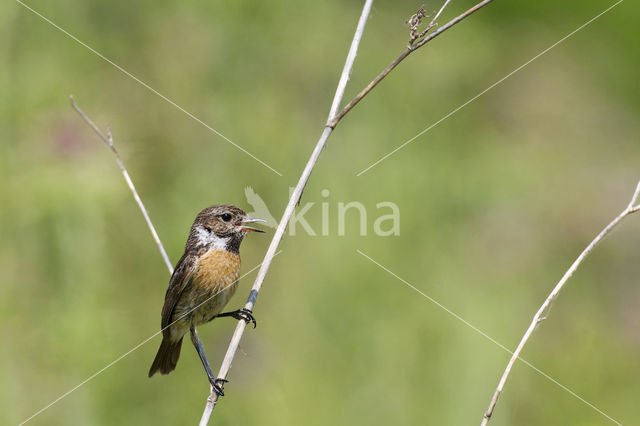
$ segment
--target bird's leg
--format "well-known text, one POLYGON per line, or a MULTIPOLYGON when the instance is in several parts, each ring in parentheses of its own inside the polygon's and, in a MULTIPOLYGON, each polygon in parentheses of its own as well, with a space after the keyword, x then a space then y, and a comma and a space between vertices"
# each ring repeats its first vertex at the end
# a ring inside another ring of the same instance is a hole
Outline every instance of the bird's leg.
POLYGON ((206 372, 209 381, 214 391, 220 396, 224 396, 223 386, 225 382, 229 382, 224 379, 216 379, 213 375, 210 365, 206 357, 202 343, 199 338, 196 330, 193 324, 190 329, 191 333, 191 338, 192 342, 196 349, 206 372))
POLYGON ((234 318, 238 320, 243 320, 247 323, 253 323, 255 329, 257 325, 256 319, 254 317, 251 310, 244 308, 242 308, 237 310, 229 312, 219 314, 215 317, 230 317, 234 318))

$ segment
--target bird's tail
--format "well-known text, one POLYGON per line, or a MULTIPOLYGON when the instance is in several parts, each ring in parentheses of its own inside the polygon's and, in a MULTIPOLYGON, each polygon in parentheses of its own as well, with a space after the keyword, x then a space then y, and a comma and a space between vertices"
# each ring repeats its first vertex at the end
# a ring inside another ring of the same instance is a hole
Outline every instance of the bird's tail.
POLYGON ((151 377, 157 372, 163 374, 168 374, 175 369, 179 358, 182 342, 182 338, 176 342, 172 342, 167 338, 163 338, 155 358, 150 368, 148 376, 151 377))

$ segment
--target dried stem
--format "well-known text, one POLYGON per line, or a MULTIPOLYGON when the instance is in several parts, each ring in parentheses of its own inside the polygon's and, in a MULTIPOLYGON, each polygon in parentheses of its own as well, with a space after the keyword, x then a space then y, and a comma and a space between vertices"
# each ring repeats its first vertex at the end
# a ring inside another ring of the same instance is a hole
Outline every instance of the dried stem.
MULTIPOLYGON (((360 92, 342 109, 328 125, 334 129, 341 119, 352 109, 381 81, 402 61, 413 52, 467 17, 493 1, 494 0, 484 0, 477 4, 424 38, 417 43, 408 47, 360 92)), ((443 7, 438 14, 442 11, 443 7)))
MULTIPOLYGON (((337 88, 326 125, 294 189, 260 268, 245 306, 246 309, 252 310, 274 255, 283 236, 286 228, 304 188, 333 129, 329 124, 337 111, 345 90, 358 48, 370 11, 373 0, 366 0, 357 27, 337 88)), ((226 379, 246 325, 246 321, 238 321, 238 323, 217 376, 221 379, 226 379)), ((218 394, 211 389, 199 426, 206 426, 218 400, 218 394)))
POLYGON ((72 107, 95 132, 100 138, 106 146, 110 148, 113 154, 127 184, 132 193, 135 200, 144 217, 151 234, 157 245, 163 259, 170 273, 173 274, 173 267, 170 261, 162 243, 151 221, 147 211, 141 199, 138 194, 134 185, 124 164, 115 147, 110 129, 107 129, 106 136, 81 109, 77 105, 71 95, 70 99, 72 107))
POLYGON ((640 204, 637 204, 640 193, 640 181, 639 181, 630 202, 624 210, 603 229, 583 251, 573 263, 560 280, 543 303, 534 316, 529 326, 509 361, 503 373, 491 400, 489 406, 484 415, 480 426, 486 426, 491 418, 499 397, 502 392, 507 379, 515 363, 527 342, 538 325, 546 318, 552 303, 557 297, 559 293, 574 273, 584 260, 603 239, 627 216, 640 210, 640 204))
POLYGON ((414 15, 412 15, 406 23, 410 28, 410 36, 408 46, 409 49, 411 49, 415 43, 423 38, 433 27, 437 25, 436 20, 441 14, 450 2, 452 0, 446 0, 430 22, 422 32, 418 33, 418 30, 423 18, 428 17, 425 10, 423 5, 414 15))
MULTIPOLYGON (((288 203, 271 242, 245 305, 246 309, 253 310, 254 306, 272 259, 283 236, 288 223, 293 214, 312 171, 333 130, 342 118, 390 72, 409 54, 493 0, 484 0, 475 6, 426 37, 404 52, 338 113, 338 109, 351 71, 358 47, 372 4, 372 0, 366 0, 358 24, 334 98, 325 127, 302 173, 296 186, 292 192, 288 203)), ((245 321, 238 321, 217 377, 226 380, 246 325, 245 321)), ((207 425, 219 398, 212 388, 199 424, 203 426, 207 425)), ((448 2, 447 1, 438 14, 442 11, 448 2)))

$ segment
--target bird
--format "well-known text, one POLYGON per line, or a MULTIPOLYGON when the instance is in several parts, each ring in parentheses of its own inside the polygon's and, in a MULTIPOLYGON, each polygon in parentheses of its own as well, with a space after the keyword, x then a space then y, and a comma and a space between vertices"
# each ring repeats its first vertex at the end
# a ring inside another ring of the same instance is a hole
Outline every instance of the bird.
POLYGON ((265 220, 251 217, 238 207, 226 203, 205 208, 196 216, 186 241, 184 253, 176 265, 169 282, 161 314, 162 341, 147 376, 152 377, 155 373, 168 374, 175 369, 180 355, 183 337, 188 333, 204 367, 212 387, 220 396, 224 395, 222 386, 227 380, 215 378, 205 354, 203 346, 197 334, 196 327, 220 317, 230 317, 256 325, 256 321, 250 310, 244 308, 229 312, 221 312, 235 292, 238 284, 241 262, 239 252, 240 245, 247 232, 265 232, 246 224, 265 220))

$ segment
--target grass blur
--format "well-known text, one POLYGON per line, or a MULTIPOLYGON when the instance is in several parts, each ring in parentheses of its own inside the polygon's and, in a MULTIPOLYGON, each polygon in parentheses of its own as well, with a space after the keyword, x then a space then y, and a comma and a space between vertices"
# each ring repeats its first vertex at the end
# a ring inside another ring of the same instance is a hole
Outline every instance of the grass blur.
MULTIPOLYGON (((613 1, 496 1, 407 59, 341 123, 330 140, 305 191, 302 205, 313 202, 306 219, 319 234, 323 202, 329 205, 329 236, 286 236, 256 306, 259 328, 247 331, 231 371, 227 394, 213 415, 215 424, 272 425, 365 425, 478 425, 509 355, 355 251, 362 251, 506 346, 514 348, 538 306, 581 250, 626 204, 640 175, 637 19, 639 4, 623 3, 359 178, 357 173, 611 5, 613 1), (401 235, 381 237, 371 231, 381 201, 394 201, 401 210, 401 235), (348 215, 346 236, 337 235, 337 203, 359 201, 368 209, 367 236, 360 236, 357 214, 348 215)), ((168 273, 111 155, 69 106, 70 93, 100 127, 111 126, 118 148, 173 262, 180 257, 188 229, 197 211, 214 203, 232 203, 249 210, 243 188, 251 186, 278 218, 322 128, 361 8, 361 1, 284 2, 30 1, 26 3, 283 174, 278 176, 15 2, 0 4, 0 270, 0 424, 17 424, 157 331, 168 273)), ((562 293, 522 357, 623 424, 634 423, 640 389, 640 299, 638 249, 640 218, 631 216, 595 251, 562 293)), ((29 422, 33 425, 197 424, 209 387, 194 349, 186 342, 176 372, 148 380, 147 371, 160 341, 158 336, 29 422)), ((520 362, 516 366, 497 407, 492 425, 597 425, 614 423, 520 362)), ((345 98, 350 99, 404 48, 409 33, 403 22, 421 5, 420 1, 375 2, 345 98)), ((216 372, 235 324, 230 320, 217 320, 199 331, 216 372)), ((260 262, 271 237, 250 234, 241 247, 245 272, 260 262)), ((255 273, 245 278, 229 308, 243 304, 255 273)), ((453 1, 440 23, 471 6, 474 1, 453 1)), ((428 1, 427 11, 438 9, 439 2, 428 1)))

